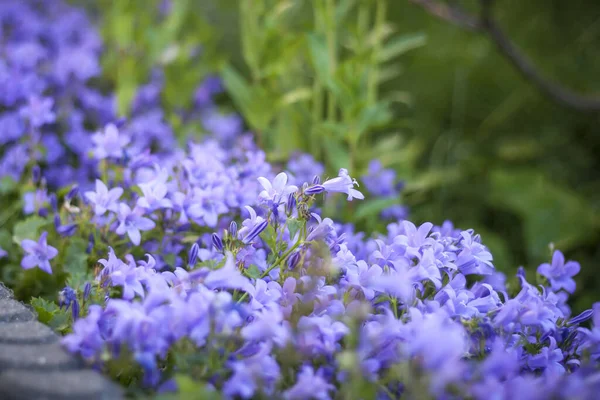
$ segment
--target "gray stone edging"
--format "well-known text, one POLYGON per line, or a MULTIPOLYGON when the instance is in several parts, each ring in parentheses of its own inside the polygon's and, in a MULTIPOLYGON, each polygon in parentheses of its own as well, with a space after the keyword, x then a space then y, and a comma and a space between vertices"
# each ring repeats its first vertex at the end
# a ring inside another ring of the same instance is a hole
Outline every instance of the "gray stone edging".
POLYGON ((0 400, 118 400, 123 398, 122 391, 114 384, 97 372, 86 367, 80 359, 66 352, 60 345, 59 337, 48 327, 38 321, 33 311, 13 298, 13 293, 0 282, 0 400))

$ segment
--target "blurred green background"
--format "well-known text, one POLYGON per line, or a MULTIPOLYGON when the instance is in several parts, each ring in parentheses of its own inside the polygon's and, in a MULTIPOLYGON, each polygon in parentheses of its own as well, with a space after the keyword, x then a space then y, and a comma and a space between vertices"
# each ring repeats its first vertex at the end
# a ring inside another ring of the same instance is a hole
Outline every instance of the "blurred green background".
MULTIPOLYGON (((434 17, 408 0, 293 0, 160 0, 78 1, 96 14, 106 45, 103 61, 106 74, 117 90, 120 110, 124 115, 137 87, 148 81, 153 67, 165 71, 166 84, 163 99, 168 118, 182 138, 200 128, 183 124, 177 111, 189 107, 194 88, 210 72, 222 75, 228 92, 221 106, 241 113, 272 161, 283 163, 296 148, 311 153, 326 163, 330 176, 341 166, 350 166, 352 176, 362 176, 370 159, 379 158, 386 167, 394 168, 406 183, 401 201, 410 207, 410 219, 416 222, 452 220, 460 228, 476 228, 493 252, 497 268, 510 274, 521 264, 527 267, 532 281, 538 264, 550 260, 550 244, 582 263, 578 295, 572 300, 576 311, 595 301, 600 280, 600 184, 600 111, 584 113, 555 104, 515 70, 484 33, 470 32, 434 17)), ((510 38, 532 59, 543 76, 581 93, 600 93, 600 3, 595 1, 498 0, 493 14, 510 38)), ((358 224, 365 229, 384 229, 384 224, 369 216, 385 205, 370 203, 358 224)), ((478 1, 463 1, 464 8, 477 14, 478 1)))

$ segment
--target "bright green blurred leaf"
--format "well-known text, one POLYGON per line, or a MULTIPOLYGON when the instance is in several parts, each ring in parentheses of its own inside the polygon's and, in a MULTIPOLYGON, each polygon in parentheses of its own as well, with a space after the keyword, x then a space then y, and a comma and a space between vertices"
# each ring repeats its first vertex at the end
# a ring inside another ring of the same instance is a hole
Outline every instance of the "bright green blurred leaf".
POLYGON ((13 242, 20 245, 21 241, 25 239, 29 239, 37 241, 39 237, 38 231, 44 226, 48 224, 48 220, 45 219, 38 216, 32 216, 17 223, 15 226, 13 234, 13 242))

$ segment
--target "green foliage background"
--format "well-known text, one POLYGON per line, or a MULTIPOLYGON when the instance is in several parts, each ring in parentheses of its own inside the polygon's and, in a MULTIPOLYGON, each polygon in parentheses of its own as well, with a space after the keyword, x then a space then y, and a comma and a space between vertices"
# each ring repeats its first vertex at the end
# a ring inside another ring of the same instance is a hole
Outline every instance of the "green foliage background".
MULTIPOLYGON (((196 83, 208 73, 217 71, 225 78, 230 100, 223 104, 242 113, 272 161, 283 162, 295 148, 309 151, 325 161, 331 176, 340 166, 351 165, 353 176, 361 176, 370 158, 380 158, 385 166, 395 168, 407 184, 402 201, 410 206, 414 222, 451 220, 461 228, 474 227, 494 252, 497 267, 510 274, 521 264, 533 274, 538 264, 550 260, 550 243, 583 264, 578 284, 583 291, 573 300, 576 311, 595 300, 600 283, 600 179, 600 113, 583 114, 555 105, 524 80, 483 34, 467 32, 434 18, 407 0, 314 1, 250 0, 173 0, 173 12, 166 19, 158 12, 160 1, 131 0, 90 2, 79 0, 96 14, 106 43, 104 62, 106 76, 115 84, 123 114, 137 86, 147 81, 153 65, 161 65, 166 73, 165 107, 168 117, 182 137, 195 128, 178 124, 176 109, 186 107, 196 83), (328 42, 332 24, 339 44, 335 72, 331 73, 328 42), (385 80, 373 96, 361 79, 369 74, 377 67, 376 78, 385 80), (382 63, 378 55, 387 44, 398 50, 382 63), (377 23, 379 3, 385 3, 385 30, 377 23), (358 14, 360 6, 368 12, 368 24, 361 26, 358 14), (317 91, 323 103, 316 116, 313 112, 317 91), (348 19, 329 20, 330 15, 340 16, 348 6, 348 19), (379 33, 386 32, 385 38, 368 41, 379 33), (333 113, 329 107, 330 97, 334 99, 333 113)), ((590 1, 505 0, 497 3, 496 17, 511 38, 534 60, 543 74, 581 92, 600 92, 600 2, 590 1)), ((365 203, 358 222, 363 228, 385 228, 373 217, 385 204, 365 203)), ((466 2, 469 8, 476 11, 477 1, 466 2)))

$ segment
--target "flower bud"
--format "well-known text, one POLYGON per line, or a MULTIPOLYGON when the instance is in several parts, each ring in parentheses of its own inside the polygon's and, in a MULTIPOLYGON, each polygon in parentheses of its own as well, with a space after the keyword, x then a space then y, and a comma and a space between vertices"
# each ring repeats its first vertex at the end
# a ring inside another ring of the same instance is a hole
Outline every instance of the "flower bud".
POLYGON ((87 282, 84 287, 83 294, 83 298, 85 301, 89 297, 91 290, 91 283, 89 282, 87 282))
POLYGON ((300 259, 300 253, 301 252, 297 251, 291 255, 288 259, 287 263, 288 267, 290 270, 294 269, 297 265, 300 259))
POLYGON ((77 185, 73 185, 68 193, 66 194, 65 199, 68 203, 69 202, 78 195, 79 191, 79 187, 77 185))
POLYGON ((39 166, 38 165, 34 165, 32 169, 32 179, 34 184, 36 184, 40 181, 41 175, 41 170, 39 166))
POLYGON ((57 212, 58 210, 58 203, 56 195, 53 193, 49 195, 49 202, 54 212, 57 212))
POLYGON ((319 185, 321 181, 321 179, 319 175, 315 175, 312 181, 313 184, 315 185, 319 185))
POLYGON ((221 238, 215 233, 213 233, 212 236, 212 243, 215 248, 220 252, 223 251, 223 244, 221 238))
POLYGON ((589 309, 584 311, 578 315, 570 319, 567 323, 571 325, 579 324, 586 321, 591 318, 593 314, 593 309, 589 309))
POLYGON ((244 244, 248 244, 254 239, 263 231, 267 228, 269 222, 265 220, 253 227, 242 241, 244 244))
POLYGON ((79 303, 77 299, 76 298, 73 302, 72 309, 72 314, 73 320, 77 320, 79 316, 80 306, 79 308, 79 303))
POLYGON ((238 227, 236 222, 232 220, 229 226, 229 232, 232 237, 237 237, 237 233, 238 227))
POLYGON ((291 215, 293 211, 296 207, 296 197, 293 195, 295 194, 290 194, 288 197, 286 204, 286 209, 288 214, 291 215))
POLYGON ((305 190, 304 193, 304 194, 309 196, 319 194, 324 192, 325 190, 325 188, 321 185, 313 185, 305 190))
POLYGON ((73 236, 77 229, 77 224, 68 224, 66 225, 61 225, 61 226, 57 228, 57 232, 62 236, 64 237, 68 237, 73 236))
POLYGON ((197 259, 199 250, 199 245, 196 243, 194 243, 191 248, 188 257, 188 266, 193 267, 196 263, 197 259))
POLYGON ((93 234, 91 232, 88 237, 88 244, 86 248, 86 253, 89 254, 91 253, 95 244, 95 238, 93 234))

